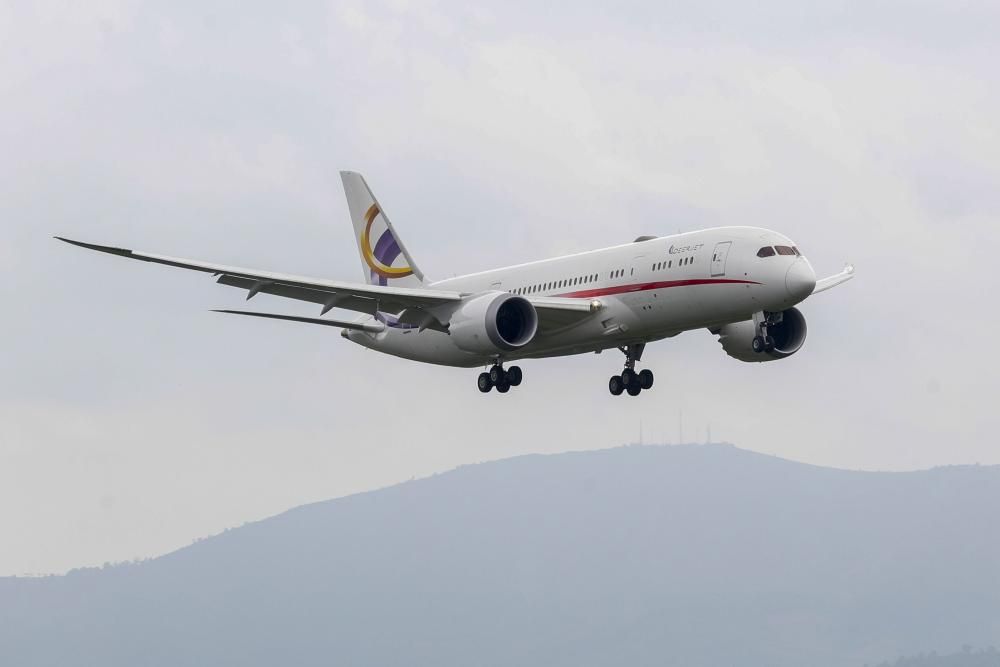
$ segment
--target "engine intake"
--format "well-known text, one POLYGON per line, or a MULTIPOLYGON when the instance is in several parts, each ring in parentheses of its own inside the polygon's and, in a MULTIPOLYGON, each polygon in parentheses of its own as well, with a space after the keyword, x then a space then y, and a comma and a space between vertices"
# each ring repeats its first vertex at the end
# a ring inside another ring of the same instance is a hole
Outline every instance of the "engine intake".
POLYGON ((523 297, 501 292, 491 292, 469 300, 451 317, 449 331, 458 347, 468 352, 490 355, 500 352, 510 352, 522 348, 533 340, 538 328, 538 317, 534 306, 523 297))
POLYGON ((745 362, 763 362, 786 358, 800 350, 806 339, 807 327, 805 318, 797 308, 791 308, 782 312, 781 322, 769 327, 768 332, 774 339, 775 345, 773 350, 760 353, 753 352, 752 341, 756 334, 754 323, 750 320, 725 325, 715 332, 719 335, 719 342, 729 356, 745 362))

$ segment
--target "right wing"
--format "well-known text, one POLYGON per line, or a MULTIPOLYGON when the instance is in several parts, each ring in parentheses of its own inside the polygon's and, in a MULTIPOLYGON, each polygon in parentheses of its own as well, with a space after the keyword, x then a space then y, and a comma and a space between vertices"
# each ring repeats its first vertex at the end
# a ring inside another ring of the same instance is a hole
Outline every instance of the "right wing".
POLYGON ((86 243, 55 236, 61 241, 85 248, 137 260, 214 274, 218 283, 247 290, 247 300, 259 293, 264 293, 323 305, 322 314, 335 307, 371 314, 378 310, 395 313, 406 309, 423 310, 449 303, 460 302, 464 295, 460 292, 370 285, 327 280, 268 272, 145 253, 123 248, 86 243))
MULTIPOLYGON (((289 275, 145 253, 127 249, 81 242, 60 237, 54 238, 84 248, 137 260, 182 268, 216 275, 218 283, 247 290, 248 301, 259 292, 322 305, 321 316, 335 307, 373 315, 377 312, 400 313, 403 321, 421 326, 446 330, 448 321, 438 322, 437 315, 450 309, 441 307, 459 303, 471 294, 453 291, 360 284, 289 275)), ((547 334, 555 333, 576 324, 602 307, 598 300, 554 297, 535 297, 528 299, 538 311, 540 329, 547 334)), ((322 324, 373 331, 383 329, 377 325, 360 325, 339 321, 274 315, 239 311, 223 311, 239 314, 322 324)))
POLYGON ((819 280, 817 281, 812 294, 816 294, 832 288, 854 278, 855 269, 852 264, 847 264, 842 272, 819 280))

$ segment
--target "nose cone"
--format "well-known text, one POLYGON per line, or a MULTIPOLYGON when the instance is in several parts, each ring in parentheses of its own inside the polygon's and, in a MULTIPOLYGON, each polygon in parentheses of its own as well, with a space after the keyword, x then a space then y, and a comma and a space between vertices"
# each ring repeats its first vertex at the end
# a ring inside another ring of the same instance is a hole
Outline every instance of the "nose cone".
POLYGON ((789 295, 797 301, 801 301, 810 295, 814 290, 816 283, 816 278, 814 270, 805 258, 800 257, 791 265, 786 274, 786 289, 789 295))

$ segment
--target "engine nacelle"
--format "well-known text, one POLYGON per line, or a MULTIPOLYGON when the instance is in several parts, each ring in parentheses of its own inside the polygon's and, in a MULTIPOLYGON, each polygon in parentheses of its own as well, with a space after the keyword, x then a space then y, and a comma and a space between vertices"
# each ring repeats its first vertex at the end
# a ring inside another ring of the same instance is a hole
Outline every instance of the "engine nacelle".
POLYGON ((449 332, 458 347, 467 352, 488 355, 514 351, 530 343, 538 330, 538 316, 534 307, 527 299, 504 292, 491 292, 471 299, 464 303, 450 318, 449 332))
POLYGON ((797 352, 804 344, 807 333, 806 320, 800 311, 795 308, 791 308, 782 312, 781 322, 768 328, 768 332, 775 340, 774 350, 760 353, 753 352, 752 343, 756 333, 753 321, 744 321, 725 325, 718 330, 719 342, 729 356, 745 362, 763 362, 786 358, 797 352))

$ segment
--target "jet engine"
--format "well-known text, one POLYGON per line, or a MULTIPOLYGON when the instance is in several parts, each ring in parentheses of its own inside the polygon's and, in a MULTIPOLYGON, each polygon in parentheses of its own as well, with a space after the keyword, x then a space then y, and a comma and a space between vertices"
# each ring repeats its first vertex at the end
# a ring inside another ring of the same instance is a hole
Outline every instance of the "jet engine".
POLYGON ((466 352, 488 355, 515 351, 531 342, 538 330, 538 317, 534 306, 522 297, 503 292, 491 292, 469 299, 450 317, 449 333, 458 347, 466 352))
POLYGON ((768 332, 775 342, 773 350, 758 353, 753 350, 753 340, 756 335, 754 323, 750 320, 725 325, 714 332, 719 336, 719 342, 729 356, 745 362, 763 362, 786 358, 797 352, 805 342, 807 331, 806 320, 800 311, 795 308, 791 308, 780 313, 780 321, 768 327, 768 332))

